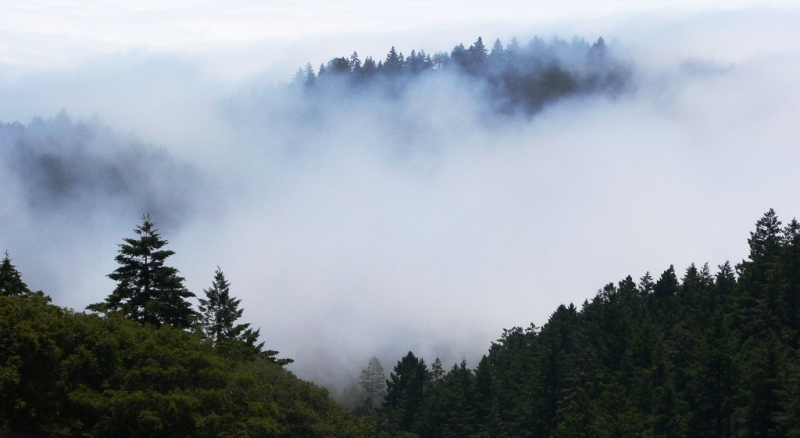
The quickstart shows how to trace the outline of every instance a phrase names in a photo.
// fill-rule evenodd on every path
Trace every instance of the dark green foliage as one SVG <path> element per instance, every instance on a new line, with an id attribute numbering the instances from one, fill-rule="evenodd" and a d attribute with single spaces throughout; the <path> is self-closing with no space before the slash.
<path id="1" fill-rule="evenodd" d="M 136 227 L 134 231 L 138 238 L 125 238 L 115 259 L 120 266 L 112 273 L 107 276 L 117 282 L 117 286 L 104 302 L 90 305 L 87 309 L 105 313 L 118 312 L 129 318 L 142 324 L 151 324 L 155 326 L 167 325 L 182 328 L 189 328 L 194 321 L 196 315 L 187 299 L 196 296 L 184 287 L 183 278 L 178 275 L 178 270 L 165 264 L 166 259 L 175 253 L 170 250 L 162 249 L 168 242 L 161 237 L 150 218 L 146 215 L 141 226 Z"/>
<path id="2" fill-rule="evenodd" d="M 121 266 L 109 276 L 119 284 L 105 302 L 89 307 L 106 315 L 78 313 L 54 306 L 42 292 L 30 293 L 7 254 L 0 268 L 3 289 L 0 295 L 0 436 L 6 431 L 71 436 L 182 437 L 356 437 L 369 435 L 369 424 L 352 415 L 331 400 L 326 390 L 298 379 L 282 367 L 290 359 L 274 359 L 276 351 L 262 350 L 257 331 L 236 322 L 243 312 L 238 307 L 240 300 L 230 297 L 228 282 L 219 268 L 201 306 L 204 316 L 197 331 L 186 331 L 196 314 L 185 299 L 194 295 L 184 288 L 177 270 L 163 263 L 174 252 L 162 249 L 167 242 L 162 240 L 147 216 L 135 231 L 139 239 L 126 239 L 116 259 Z"/>
<path id="3" fill-rule="evenodd" d="M 137 230 L 143 239 L 127 239 L 118 256 L 120 288 L 98 307 L 106 316 L 78 313 L 53 306 L 43 293 L 30 293 L 7 254 L 1 266 L 0 313 L 0 429 L 80 436 L 318 436 L 521 437 L 739 437 L 800 437 L 800 350 L 797 339 L 800 280 L 800 224 L 793 219 L 784 228 L 772 209 L 759 220 L 749 240 L 750 254 L 734 269 L 726 261 L 713 275 L 707 266 L 690 265 L 680 278 L 672 265 L 655 280 L 647 273 L 636 284 L 631 276 L 605 286 L 580 307 L 560 305 L 544 326 L 506 329 L 473 371 L 464 361 L 445 372 L 438 358 L 430 368 L 410 352 L 398 362 L 386 383 L 381 408 L 374 409 L 383 392 L 383 369 L 374 357 L 361 375 L 368 402 L 361 412 L 373 418 L 357 419 L 329 400 L 326 390 L 297 379 L 257 343 L 258 331 L 236 322 L 243 313 L 220 269 L 202 301 L 202 335 L 189 331 L 173 317 L 181 312 L 163 312 L 169 302 L 153 291 L 175 288 L 176 270 L 162 266 L 170 254 L 148 220 Z M 156 304 L 141 300 L 131 291 L 144 291 Z M 163 284 L 138 277 L 167 279 Z M 130 266 L 151 266 L 136 271 Z"/>
<path id="4" fill-rule="evenodd" d="M 215 273 L 212 287 L 204 290 L 205 298 L 199 298 L 199 308 L 201 329 L 204 336 L 216 343 L 240 339 L 244 331 L 248 329 L 249 324 L 234 324 L 242 316 L 243 310 L 238 308 L 241 301 L 230 296 L 230 284 L 226 279 L 222 270 L 218 267 Z"/>
<path id="5" fill-rule="evenodd" d="M 236 324 L 243 312 L 239 307 L 241 300 L 230 296 L 230 285 L 219 266 L 215 273 L 214 280 L 211 288 L 204 290 L 205 298 L 199 298 L 199 329 L 203 336 L 210 340 L 220 353 L 227 357 L 245 360 L 252 359 L 267 359 L 281 365 L 291 363 L 293 359 L 276 359 L 277 351 L 263 349 L 264 342 L 258 342 L 260 330 L 249 329 L 250 323 Z"/>
<path id="6" fill-rule="evenodd" d="M 29 296 L 31 292 L 21 278 L 21 274 L 11 262 L 8 252 L 6 252 L 2 261 L 0 264 L 0 294 L 7 296 Z"/>
<path id="7" fill-rule="evenodd" d="M 49 300 L 39 296 L 26 297 L 0 295 L 0 428 L 29 429 L 41 424 L 52 423 L 58 419 L 58 395 L 60 380 L 58 368 L 62 355 L 58 337 L 64 328 L 63 313 L 60 309 L 48 304 Z"/>
<path id="8" fill-rule="evenodd" d="M 482 437 L 799 437 L 800 429 L 800 350 L 798 346 L 798 292 L 800 288 L 800 225 L 794 219 L 784 228 L 772 209 L 759 220 L 749 240 L 751 254 L 734 269 L 726 261 L 713 275 L 707 266 L 690 265 L 680 279 L 672 265 L 655 280 L 647 273 L 636 285 L 631 277 L 606 285 L 578 311 L 574 306 L 560 306 L 541 329 L 532 327 L 507 329 L 472 372 L 463 363 L 425 387 L 422 411 L 413 412 L 413 421 L 399 421 L 393 416 L 393 433 L 405 432 L 427 437 L 463 436 Z M 399 363 L 395 371 L 408 376 L 414 364 L 411 353 Z M 387 407 L 397 405 L 395 395 L 385 403 Z"/>
<path id="9" fill-rule="evenodd" d="M 40 297 L 25 298 L 0 296 L 0 395 L 0 430 L 43 432 L 77 436 L 184 437 L 291 437 L 295 436 L 342 437 L 368 436 L 370 427 L 331 401 L 326 390 L 298 379 L 279 365 L 267 360 L 237 360 L 220 355 L 212 345 L 195 334 L 167 326 L 140 325 L 119 315 L 103 317 L 59 309 Z"/>
<path id="10" fill-rule="evenodd" d="M 386 396 L 382 407 L 381 414 L 386 420 L 389 430 L 393 432 L 400 431 L 417 431 L 425 402 L 425 390 L 429 380 L 428 368 L 422 358 L 417 359 L 411 351 L 398 362 L 386 383 Z"/>

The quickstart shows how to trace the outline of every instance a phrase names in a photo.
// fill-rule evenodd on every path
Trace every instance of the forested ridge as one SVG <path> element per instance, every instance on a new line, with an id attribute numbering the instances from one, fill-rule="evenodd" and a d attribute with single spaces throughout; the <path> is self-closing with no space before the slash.
<path id="1" fill-rule="evenodd" d="M 273 352 L 256 343 L 259 332 L 236 322 L 242 313 L 220 268 L 198 309 L 174 304 L 189 296 L 176 270 L 162 263 L 172 254 L 148 217 L 135 229 L 137 237 L 125 239 L 116 257 L 121 267 L 109 275 L 119 286 L 102 302 L 89 306 L 100 314 L 88 314 L 54 306 L 43 292 L 31 292 L 7 253 L 0 267 L 0 420 L 4 429 L 88 436 L 399 436 L 444 437 L 650 436 L 657 437 L 799 436 L 800 432 L 800 341 L 800 223 L 793 219 L 784 227 L 772 209 L 759 220 L 748 241 L 751 253 L 734 267 L 728 261 L 712 273 L 707 265 L 690 265 L 680 277 L 671 265 L 657 279 L 647 273 L 636 281 L 631 277 L 606 285 L 580 307 L 560 305 L 544 325 L 506 329 L 473 370 L 463 361 L 446 370 L 437 358 L 430 366 L 410 352 L 400 360 L 386 378 L 380 362 L 374 357 L 362 374 L 363 398 L 353 415 L 330 399 L 326 390 L 292 376 Z M 155 273 L 148 281 L 140 273 Z"/>
<path id="2" fill-rule="evenodd" d="M 800 223 L 793 219 L 784 227 L 772 209 L 759 220 L 749 240 L 750 256 L 733 267 L 727 262 L 712 273 L 707 264 L 700 267 L 692 264 L 681 275 L 671 266 L 655 279 L 648 272 L 636 282 L 631 276 L 603 287 L 592 300 L 584 302 L 580 309 L 571 304 L 559 306 L 544 325 L 506 329 L 473 370 L 463 361 L 445 372 L 438 359 L 430 366 L 410 352 L 397 363 L 384 386 L 373 390 L 385 395 L 381 405 L 374 410 L 369 397 L 360 411 L 372 417 L 377 431 L 386 436 L 454 437 L 577 437 L 732 437 L 800 436 L 800 314 Z"/>
<path id="3" fill-rule="evenodd" d="M 591 43 L 577 37 L 569 41 L 558 38 L 547 40 L 536 37 L 523 46 L 514 38 L 505 45 L 498 38 L 489 49 L 479 37 L 469 48 L 460 43 L 449 52 L 439 51 L 432 55 L 422 50 L 413 50 L 406 56 L 392 47 L 383 60 L 375 61 L 370 55 L 362 61 L 356 51 L 348 57 L 334 58 L 314 69 L 311 62 L 296 72 L 293 83 L 301 87 L 312 96 L 341 91 L 356 94 L 360 92 L 379 93 L 391 96 L 402 94 L 406 87 L 418 80 L 446 76 L 464 78 L 463 86 L 482 90 L 482 96 L 496 112 L 507 114 L 521 113 L 533 114 L 550 102 L 573 96 L 600 93 L 614 95 L 627 88 L 632 73 L 630 65 L 613 55 L 602 37 Z"/>
<path id="4" fill-rule="evenodd" d="M 196 310 L 187 299 L 196 295 L 186 289 L 177 269 L 166 263 L 173 253 L 148 216 L 134 231 L 136 236 L 124 239 L 116 259 L 120 266 L 108 276 L 118 284 L 105 300 L 88 307 L 97 313 L 85 313 L 55 306 L 44 292 L 30 290 L 7 252 L 0 268 L 0 431 L 29 432 L 74 436 L 189 437 L 369 436 L 368 424 L 332 401 L 326 389 L 301 380 L 282 367 L 292 359 L 278 358 L 278 351 L 266 349 L 259 339 L 260 330 L 238 321 L 243 311 L 221 269 L 217 269 Z"/>

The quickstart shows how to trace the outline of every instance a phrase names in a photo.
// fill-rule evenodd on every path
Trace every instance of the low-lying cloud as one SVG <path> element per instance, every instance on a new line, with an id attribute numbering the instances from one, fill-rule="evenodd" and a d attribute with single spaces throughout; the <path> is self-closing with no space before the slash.
<path id="1" fill-rule="evenodd" d="M 116 213 L 119 218 L 131 218 L 144 212 L 158 218 L 163 227 L 171 228 L 189 220 L 204 207 L 208 193 L 205 180 L 200 172 L 190 164 L 177 161 L 162 148 L 145 144 L 131 136 L 124 138 L 96 120 L 75 123 L 63 112 L 50 119 L 35 118 L 30 124 L 11 123 L 0 125 L 0 154 L 7 170 L 14 177 L 23 202 L 33 214 L 52 216 L 77 215 L 87 220 L 93 215 L 106 215 Z"/>

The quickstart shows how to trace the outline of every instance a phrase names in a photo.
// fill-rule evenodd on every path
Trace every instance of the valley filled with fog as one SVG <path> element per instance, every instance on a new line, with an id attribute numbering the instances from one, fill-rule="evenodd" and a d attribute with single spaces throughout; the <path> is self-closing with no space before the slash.
<path id="1" fill-rule="evenodd" d="M 544 323 L 560 303 L 581 305 L 609 281 L 659 272 L 672 263 L 680 273 L 691 263 L 736 263 L 747 255 L 746 239 L 754 221 L 771 207 L 789 217 L 798 215 L 800 90 L 796 73 L 800 68 L 800 11 L 789 7 L 743 6 L 726 9 L 665 9 L 600 12 L 597 20 L 550 11 L 537 19 L 531 9 L 453 13 L 438 9 L 419 16 L 403 10 L 394 21 L 379 15 L 347 17 L 347 9 L 332 11 L 342 25 L 325 24 L 312 33 L 319 10 L 303 15 L 300 4 L 270 11 L 242 1 L 236 9 L 200 8 L 173 33 L 165 31 L 185 11 L 180 7 L 144 12 L 99 7 L 44 16 L 29 32 L 0 22 L 6 45 L 0 47 L 0 178 L 4 191 L 0 212 L 0 250 L 7 250 L 33 290 L 45 290 L 57 304 L 81 310 L 110 293 L 118 243 L 149 213 L 176 255 L 170 260 L 196 294 L 210 285 L 217 265 L 224 270 L 245 311 L 243 319 L 260 328 L 263 342 L 296 361 L 288 367 L 301 377 L 336 388 L 351 384 L 374 354 L 388 367 L 408 351 L 448 364 L 465 359 L 473 367 L 504 328 Z M 602 36 L 609 58 L 623 73 L 613 85 L 591 87 L 576 79 L 568 91 L 526 104 L 508 103 L 519 91 L 499 97 L 492 83 L 454 68 L 389 84 L 357 88 L 335 80 L 315 91 L 293 80 L 296 70 L 353 54 L 384 62 L 391 47 L 402 53 L 452 53 L 456 46 L 472 47 L 480 35 L 489 55 L 497 38 L 505 51 L 515 37 L 522 50 L 535 46 L 591 49 Z M 588 77 L 594 67 L 563 57 L 558 62 L 574 78 Z M 251 16 L 240 29 L 225 21 L 226 12 Z M 9 11 L 16 19 L 35 13 L 20 6 Z M 72 30 L 69 38 L 47 28 Z M 152 23 L 139 32 L 133 29 L 140 22 Z"/>

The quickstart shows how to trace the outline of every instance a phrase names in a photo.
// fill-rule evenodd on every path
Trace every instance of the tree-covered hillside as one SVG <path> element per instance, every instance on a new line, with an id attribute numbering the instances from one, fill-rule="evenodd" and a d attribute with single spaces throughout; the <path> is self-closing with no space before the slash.
<path id="1" fill-rule="evenodd" d="M 148 217 L 135 229 L 136 237 L 124 239 L 117 258 L 120 267 L 109 275 L 118 285 L 104 302 L 89 306 L 103 314 L 88 314 L 55 306 L 43 292 L 31 292 L 7 253 L 0 267 L 0 436 L 7 431 L 57 434 L 66 436 L 221 437 L 368 436 L 368 425 L 332 401 L 325 389 L 299 379 L 282 366 L 292 360 L 275 358 L 277 351 L 265 350 L 258 340 L 259 331 L 238 322 L 240 301 L 230 295 L 230 285 L 218 268 L 212 286 L 206 290 L 198 313 L 185 298 L 195 295 L 185 288 L 177 270 L 166 263 L 172 253 Z"/>
<path id="2" fill-rule="evenodd" d="M 579 309 L 571 304 L 558 307 L 544 326 L 506 329 L 474 370 L 463 362 L 444 374 L 438 360 L 430 368 L 411 352 L 397 363 L 388 379 L 386 396 L 373 421 L 382 436 L 470 437 L 800 437 L 800 257 L 800 224 L 795 219 L 783 226 L 772 209 L 758 221 L 749 241 L 750 257 L 733 267 L 727 262 L 712 273 L 707 265 L 691 265 L 681 275 L 671 266 L 655 279 L 648 273 L 637 281 L 630 277 L 605 286 Z"/>
<path id="3" fill-rule="evenodd" d="M 301 86 L 313 96 L 344 90 L 350 94 L 362 91 L 387 93 L 391 96 L 401 93 L 410 84 L 423 78 L 454 77 L 465 80 L 462 86 L 483 91 L 484 96 L 494 110 L 506 114 L 521 112 L 529 114 L 539 111 L 545 104 L 564 98 L 595 93 L 617 94 L 627 86 L 631 75 L 631 66 L 612 55 L 602 36 L 594 44 L 575 37 L 571 42 L 556 38 L 546 41 L 537 37 L 523 46 L 514 38 L 505 47 L 498 38 L 489 49 L 479 37 L 469 48 L 460 43 L 449 52 L 437 52 L 432 55 L 422 50 L 413 50 L 406 56 L 392 47 L 384 59 L 376 61 L 368 56 L 362 61 L 356 51 L 350 57 L 338 57 L 320 65 L 317 70 L 309 63 L 295 74 L 294 83 Z"/>
<path id="4" fill-rule="evenodd" d="M 579 309 L 571 304 L 559 306 L 545 325 L 507 329 L 473 370 L 463 361 L 446 371 L 438 359 L 429 366 L 411 351 L 396 364 L 383 385 L 383 367 L 374 357 L 360 377 L 367 396 L 356 417 L 330 399 L 326 390 L 298 379 L 281 366 L 288 362 L 258 343 L 258 331 L 237 322 L 242 313 L 220 268 L 197 311 L 190 308 L 179 272 L 165 263 L 171 253 L 148 217 L 135 230 L 137 237 L 124 239 L 117 258 L 120 267 L 108 276 L 119 283 L 104 302 L 89 306 L 102 314 L 88 314 L 55 306 L 44 293 L 31 291 L 7 253 L 0 267 L 0 430 L 54 433 L 69 436 L 365 436 L 477 437 L 622 436 L 675 437 L 800 436 L 800 316 L 800 224 L 795 219 L 783 226 L 772 209 L 759 220 L 749 239 L 750 256 L 734 267 L 725 262 L 713 274 L 708 267 L 691 265 L 680 276 L 671 265 L 656 279 L 646 274 L 637 281 L 630 277 L 605 286 Z"/>

